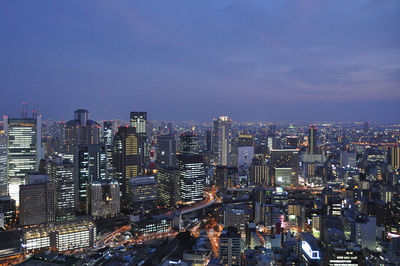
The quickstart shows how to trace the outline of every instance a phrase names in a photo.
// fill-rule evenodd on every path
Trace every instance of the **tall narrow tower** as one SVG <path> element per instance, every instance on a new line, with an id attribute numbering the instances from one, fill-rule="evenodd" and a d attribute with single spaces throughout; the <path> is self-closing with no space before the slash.
<path id="1" fill-rule="evenodd" d="M 309 128 L 308 145 L 309 153 L 312 154 L 316 154 L 318 153 L 317 138 L 317 129 L 316 125 L 310 125 Z"/>
<path id="2" fill-rule="evenodd" d="M 214 151 L 217 156 L 217 161 L 218 165 L 226 166 L 230 166 L 231 162 L 231 141 L 232 135 L 231 128 L 232 120 L 226 116 L 222 116 L 214 120 L 214 136 L 215 142 Z"/>

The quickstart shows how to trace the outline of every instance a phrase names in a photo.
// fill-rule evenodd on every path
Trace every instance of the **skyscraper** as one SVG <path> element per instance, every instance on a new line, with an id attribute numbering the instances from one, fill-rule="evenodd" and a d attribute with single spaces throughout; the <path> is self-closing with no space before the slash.
<path id="1" fill-rule="evenodd" d="M 179 168 L 170 167 L 168 168 L 159 168 L 157 175 L 157 187 L 158 203 L 162 206 L 166 206 L 171 208 L 175 207 L 179 199 L 179 179 L 180 177 Z"/>
<path id="2" fill-rule="evenodd" d="M 277 149 L 271 151 L 271 165 L 274 170 L 274 177 L 271 181 L 275 184 L 288 185 L 295 185 L 298 183 L 299 165 L 299 149 Z"/>
<path id="3" fill-rule="evenodd" d="M 102 182 L 94 181 L 89 184 L 87 188 L 87 195 L 86 214 L 90 215 L 96 219 L 101 218 L 115 217 L 120 211 L 120 190 L 118 182 L 114 180 L 108 182 Z"/>
<path id="4" fill-rule="evenodd" d="M 112 168 L 112 150 L 114 131 L 114 121 L 103 121 L 102 129 L 102 133 L 103 143 L 104 143 L 106 147 L 107 159 L 107 167 L 110 171 Z"/>
<path id="5" fill-rule="evenodd" d="M 24 177 L 29 173 L 36 172 L 38 169 L 39 163 L 43 156 L 43 149 L 41 143 L 41 115 L 34 118 L 8 119 L 7 129 L 6 129 L 8 137 L 7 153 L 8 169 L 7 167 L 9 182 L 9 193 L 12 199 L 16 200 L 16 205 L 19 206 L 19 185 L 25 184 Z"/>
<path id="6" fill-rule="evenodd" d="M 316 125 L 311 125 L 309 126 L 308 143 L 308 149 L 310 154 L 316 154 L 318 153 L 317 138 L 317 129 Z"/>
<path id="7" fill-rule="evenodd" d="M 138 135 L 138 153 L 140 161 L 139 165 L 140 167 L 138 170 L 141 174 L 143 169 L 146 165 L 146 158 L 148 153 L 147 142 L 147 112 L 131 112 L 130 115 L 130 126 L 136 129 L 137 137 Z"/>
<path id="8" fill-rule="evenodd" d="M 57 195 L 56 208 L 56 220 L 61 221 L 73 219 L 75 216 L 75 192 L 74 185 L 75 187 L 74 172 L 74 166 L 72 162 L 66 159 L 59 157 L 54 157 L 50 162 L 48 166 L 48 173 L 51 181 L 55 182 L 56 186 Z"/>
<path id="9" fill-rule="evenodd" d="M 89 111 L 84 109 L 79 109 L 74 112 L 74 119 L 67 122 L 65 128 L 65 153 L 72 154 L 74 150 L 74 146 L 83 145 L 96 144 L 100 144 L 100 126 L 94 121 L 89 119 Z"/>
<path id="10" fill-rule="evenodd" d="M 143 213 L 151 211 L 156 205 L 157 201 L 157 182 L 154 176 L 143 176 L 139 177 L 129 178 L 129 206 L 131 210 L 135 213 Z"/>
<path id="11" fill-rule="evenodd" d="M 139 148 L 138 146 L 139 138 L 134 127 L 119 127 L 118 132 L 114 135 L 113 156 L 113 166 L 115 173 L 114 178 L 119 182 L 122 196 L 123 205 L 127 199 L 128 193 L 128 188 L 129 178 L 138 176 L 140 167 Z"/>
<path id="12" fill-rule="evenodd" d="M 189 154 L 179 155 L 178 157 L 180 176 L 180 197 L 183 203 L 190 203 L 202 200 L 205 180 L 205 172 L 203 162 L 203 158 L 201 155 Z"/>
<path id="13" fill-rule="evenodd" d="M 391 165 L 393 169 L 399 169 L 400 167 L 400 143 L 399 141 L 396 145 L 391 148 Z"/>
<path id="14" fill-rule="evenodd" d="M 189 132 L 182 133 L 179 138 L 180 140 L 180 149 L 179 147 L 180 154 L 199 154 L 200 144 L 199 137 L 195 132 L 187 131 Z"/>
<path id="15" fill-rule="evenodd" d="M 217 160 L 218 165 L 226 166 L 230 166 L 231 162 L 231 140 L 232 136 L 231 127 L 232 120 L 226 116 L 222 116 L 214 120 L 214 131 L 215 145 L 214 150 L 216 154 Z"/>
<path id="16" fill-rule="evenodd" d="M 8 186 L 7 167 L 7 136 L 5 130 L 4 124 L 0 124 L 0 197 L 9 195 L 8 194 Z"/>
<path id="17" fill-rule="evenodd" d="M 130 126 L 136 128 L 136 132 L 140 135 L 144 135 L 147 136 L 147 112 L 131 112 L 130 115 Z"/>
<path id="18" fill-rule="evenodd" d="M 157 157 L 158 165 L 161 167 L 173 167 L 177 165 L 176 162 L 177 159 L 176 154 L 176 147 L 177 147 L 175 135 L 162 135 L 157 137 L 158 148 L 157 149 Z"/>
<path id="19" fill-rule="evenodd" d="M 20 185 L 20 205 L 19 224 L 22 226 L 36 225 L 43 224 L 47 224 L 55 221 L 55 212 L 56 192 L 55 183 L 50 181 L 48 176 L 44 175 L 37 175 L 29 176 L 29 180 L 27 185 Z"/>
<path id="20" fill-rule="evenodd" d="M 87 185 L 88 184 L 93 181 L 103 181 L 107 180 L 107 173 L 106 150 L 104 145 L 100 144 L 93 144 L 89 145 L 82 145 L 74 147 L 74 169 L 75 191 L 75 210 L 81 213 L 85 212 L 86 207 Z"/>

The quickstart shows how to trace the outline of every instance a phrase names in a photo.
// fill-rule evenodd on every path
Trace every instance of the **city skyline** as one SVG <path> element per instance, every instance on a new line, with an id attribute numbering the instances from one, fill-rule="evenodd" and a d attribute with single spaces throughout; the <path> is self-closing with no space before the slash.
<path id="1" fill-rule="evenodd" d="M 8 99 L 1 102 L 0 113 L 18 118 L 21 101 L 37 102 L 41 113 L 47 117 L 69 120 L 73 111 L 82 107 L 89 109 L 94 120 L 128 119 L 127 114 L 132 110 L 148 111 L 150 119 L 180 121 L 195 120 L 208 121 L 222 114 L 227 115 L 235 121 L 366 121 L 397 122 L 396 108 L 400 97 L 399 75 L 400 39 L 396 27 L 399 23 L 400 4 L 396 1 L 363 1 L 355 3 L 346 1 L 324 2 L 306 1 L 292 4 L 288 1 L 209 2 L 204 5 L 191 1 L 183 3 L 172 2 L 142 3 L 120 2 L 112 5 L 104 1 L 94 3 L 73 1 L 67 3 L 47 2 L 32 3 L 22 1 L 1 3 L 0 30 L 4 34 L 0 49 L 3 59 L 0 66 L 4 78 L 1 87 Z"/>

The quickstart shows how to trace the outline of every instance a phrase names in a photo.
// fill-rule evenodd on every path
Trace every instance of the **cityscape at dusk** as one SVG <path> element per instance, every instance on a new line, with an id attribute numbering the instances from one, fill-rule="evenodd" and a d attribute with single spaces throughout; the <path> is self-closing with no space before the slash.
<path id="1" fill-rule="evenodd" d="M 400 33 L 400 0 L 320 1 L 314 0 L 124 1 L 80 1 L 0 1 L 0 86 L 2 94 L 0 108 L 0 265 L 164 265 L 198 266 L 347 265 L 400 265 Z"/>

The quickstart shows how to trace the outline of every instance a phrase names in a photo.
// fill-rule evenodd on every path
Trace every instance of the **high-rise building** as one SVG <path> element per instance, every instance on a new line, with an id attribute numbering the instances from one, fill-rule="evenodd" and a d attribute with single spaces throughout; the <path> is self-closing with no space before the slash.
<path id="1" fill-rule="evenodd" d="M 131 210 L 136 213 L 144 213 L 152 210 L 156 206 L 157 200 L 157 182 L 154 176 L 144 176 L 140 177 L 129 178 L 129 206 Z"/>
<path id="2" fill-rule="evenodd" d="M 265 160 L 258 159 L 254 158 L 250 166 L 250 176 L 249 174 L 250 179 L 250 183 L 253 185 L 269 185 L 271 184 L 270 175 L 270 167 Z"/>
<path id="3" fill-rule="evenodd" d="M 139 174 L 143 173 L 143 170 L 146 165 L 146 161 L 149 150 L 147 146 L 147 112 L 131 112 L 130 115 L 130 126 L 136 129 L 136 131 L 138 138 L 138 146 L 140 163 Z"/>
<path id="4" fill-rule="evenodd" d="M 180 176 L 179 169 L 174 167 L 167 168 L 159 168 L 157 173 L 158 191 L 157 196 L 158 194 L 158 201 L 159 205 L 164 206 L 171 208 L 175 207 L 179 200 L 179 180 Z"/>
<path id="5" fill-rule="evenodd" d="M 103 121 L 102 129 L 102 133 L 103 143 L 106 145 L 112 146 L 113 138 L 113 121 Z"/>
<path id="6" fill-rule="evenodd" d="M 20 186 L 20 202 L 19 225 L 24 226 L 44 224 L 55 222 L 56 204 L 56 189 L 55 182 L 49 181 L 49 177 L 46 175 L 36 175 L 30 175 L 29 178 L 28 184 Z"/>
<path id="7" fill-rule="evenodd" d="M 54 157 L 50 162 L 48 166 L 48 173 L 51 181 L 55 182 L 56 186 L 57 195 L 56 208 L 56 220 L 61 221 L 73 219 L 75 216 L 75 194 L 74 165 L 70 160 L 59 157 Z"/>
<path id="8" fill-rule="evenodd" d="M 8 185 L 7 166 L 7 137 L 4 124 L 0 124 L 0 197 L 9 195 L 8 194 Z"/>
<path id="9" fill-rule="evenodd" d="M 131 112 L 130 115 L 130 126 L 136 128 L 136 132 L 140 135 L 146 135 L 147 137 L 147 112 Z"/>
<path id="10" fill-rule="evenodd" d="M 299 144 L 299 140 L 298 136 L 287 136 L 286 139 L 286 146 L 287 148 L 291 148 L 295 149 L 298 148 Z"/>
<path id="11" fill-rule="evenodd" d="M 89 111 L 84 109 L 79 109 L 74 112 L 74 119 L 67 122 L 65 126 L 65 152 L 71 155 L 74 151 L 74 146 L 96 144 L 100 144 L 100 127 L 98 123 L 92 120 L 89 120 Z"/>
<path id="12" fill-rule="evenodd" d="M 217 157 L 217 164 L 224 166 L 230 166 L 231 162 L 231 152 L 232 146 L 231 142 L 232 136 L 231 128 L 232 120 L 226 116 L 222 116 L 214 120 L 214 134 L 215 144 L 214 151 Z"/>
<path id="13" fill-rule="evenodd" d="M 238 231 L 235 227 L 229 227 L 223 230 L 220 236 L 219 241 L 219 257 L 222 265 L 241 265 L 241 255 L 242 249 L 241 236 Z"/>
<path id="14" fill-rule="evenodd" d="M 87 188 L 87 196 L 86 213 L 96 219 L 100 218 L 104 218 L 115 217 L 119 214 L 120 210 L 120 190 L 118 182 L 114 180 L 109 182 L 105 182 L 101 183 L 97 181 L 94 181 L 89 184 Z"/>
<path id="15" fill-rule="evenodd" d="M 80 213 L 85 212 L 86 208 L 87 184 L 88 184 L 94 181 L 106 181 L 108 177 L 107 176 L 107 165 L 106 150 L 105 145 L 101 144 L 92 144 L 90 145 L 82 145 L 74 147 L 74 166 L 75 194 L 75 210 Z"/>
<path id="16" fill-rule="evenodd" d="M 157 137 L 158 148 L 157 149 L 157 157 L 158 165 L 161 167 L 174 167 L 177 165 L 176 148 L 177 144 L 176 143 L 176 139 L 175 135 L 162 135 Z"/>
<path id="17" fill-rule="evenodd" d="M 395 146 L 391 147 L 391 165 L 393 169 L 399 169 L 400 167 L 400 142 L 398 142 Z"/>
<path id="18" fill-rule="evenodd" d="M 297 230 L 302 231 L 304 230 L 306 221 L 305 218 L 305 206 L 300 204 L 289 204 L 288 207 L 288 222 L 297 229 Z"/>
<path id="19" fill-rule="evenodd" d="M 254 136 L 250 134 L 246 134 L 240 133 L 238 137 L 238 147 L 244 147 L 253 146 L 254 148 Z"/>
<path id="20" fill-rule="evenodd" d="M 234 182 L 238 177 L 238 168 L 236 167 L 219 166 L 221 165 L 217 166 L 216 167 L 214 173 L 214 183 L 217 187 L 222 188 L 233 188 L 234 186 Z"/>
<path id="21" fill-rule="evenodd" d="M 190 203 L 199 201 L 203 199 L 203 194 L 205 179 L 205 171 L 203 162 L 203 158 L 201 155 L 189 154 L 178 155 L 178 162 L 180 174 L 180 182 L 179 180 L 180 188 L 180 198 L 183 203 Z"/>
<path id="22" fill-rule="evenodd" d="M 122 196 L 123 206 L 126 207 L 125 203 L 127 199 L 128 193 L 128 188 L 129 178 L 139 176 L 140 165 L 139 150 L 139 138 L 134 127 L 120 127 L 114 137 L 113 154 L 113 160 L 114 178 L 119 182 Z"/>
<path id="23" fill-rule="evenodd" d="M 179 146 L 179 150 L 180 154 L 199 154 L 200 144 L 200 140 L 198 135 L 194 132 L 189 131 L 189 132 L 182 133 L 179 138 L 180 143 Z"/>
<path id="24" fill-rule="evenodd" d="M 107 159 L 107 167 L 110 171 L 112 168 L 112 155 L 113 137 L 115 132 L 114 131 L 114 127 L 115 121 L 103 121 L 102 130 L 102 134 L 103 142 L 106 147 Z"/>
<path id="25" fill-rule="evenodd" d="M 275 150 L 271 150 L 271 164 L 274 169 L 274 174 L 273 172 L 275 178 L 271 179 L 276 183 L 274 184 L 281 182 L 285 185 L 295 185 L 298 183 L 299 165 L 299 149 L 277 149 Z M 277 170 L 279 173 L 278 175 Z"/>
<path id="26" fill-rule="evenodd" d="M 16 207 L 15 200 L 11 199 L 11 197 L 9 196 L 3 196 L 5 197 L 0 197 L 0 214 L 2 214 L 4 221 L 4 225 L 6 228 L 12 225 L 13 224 L 16 217 Z"/>
<path id="27" fill-rule="evenodd" d="M 247 170 L 249 168 L 254 157 L 254 147 L 252 146 L 241 146 L 243 147 L 238 147 L 238 166 L 243 168 Z"/>
<path id="28" fill-rule="evenodd" d="M 316 125 L 311 125 L 309 126 L 308 143 L 308 150 L 310 154 L 316 154 L 318 153 L 317 136 L 317 129 Z"/>
<path id="29" fill-rule="evenodd" d="M 245 232 L 245 226 L 246 222 L 245 211 L 242 209 L 238 209 L 230 206 L 226 206 L 228 207 L 224 210 L 224 227 L 227 228 L 231 226 L 236 228 L 237 229 L 239 233 L 243 235 Z"/>
<path id="30" fill-rule="evenodd" d="M 25 184 L 25 175 L 31 173 L 38 171 L 39 163 L 43 156 L 43 149 L 41 143 L 41 116 L 37 116 L 36 118 L 29 118 L 13 119 L 9 118 L 6 131 L 8 137 L 7 154 L 7 161 L 8 167 L 7 167 L 9 182 L 9 193 L 12 199 L 16 201 L 17 207 L 19 204 L 19 185 Z"/>

